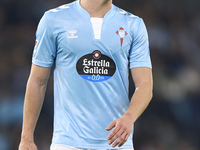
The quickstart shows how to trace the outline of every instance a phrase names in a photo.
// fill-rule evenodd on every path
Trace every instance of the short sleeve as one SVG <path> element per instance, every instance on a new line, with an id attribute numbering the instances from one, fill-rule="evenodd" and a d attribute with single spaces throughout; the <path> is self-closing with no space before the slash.
<path id="1" fill-rule="evenodd" d="M 55 39 L 52 34 L 52 32 L 49 25 L 46 14 L 46 12 L 41 19 L 38 26 L 36 33 L 36 40 L 33 54 L 32 61 L 33 64 L 43 67 L 51 67 L 54 62 L 54 59 L 56 55 L 56 48 L 55 43 L 56 43 L 54 39 Z"/>
<path id="2" fill-rule="evenodd" d="M 133 37 L 133 42 L 130 51 L 129 57 L 129 61 L 130 69 L 132 68 L 139 67 L 145 67 L 152 68 L 150 57 L 149 45 L 148 36 L 147 32 L 146 27 L 142 19 L 140 17 L 139 20 L 137 24 L 135 26 L 134 24 Z"/>

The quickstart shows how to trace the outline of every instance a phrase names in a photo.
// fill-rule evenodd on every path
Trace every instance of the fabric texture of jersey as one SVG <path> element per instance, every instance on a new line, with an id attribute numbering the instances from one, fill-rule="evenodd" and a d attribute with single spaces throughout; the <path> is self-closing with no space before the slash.
<path id="1" fill-rule="evenodd" d="M 36 65 L 43 67 L 51 67 L 54 63 L 54 127 L 52 145 L 60 144 L 87 149 L 112 149 L 111 145 L 108 145 L 107 135 L 111 132 L 104 130 L 112 121 L 122 116 L 129 106 L 128 89 L 128 76 L 129 68 L 140 67 L 147 67 L 151 68 L 148 39 L 146 28 L 142 19 L 127 12 L 113 5 L 110 11 L 104 16 L 101 31 L 101 35 L 100 39 L 95 39 L 92 25 L 89 14 L 80 6 L 79 1 L 78 1 L 47 11 L 41 19 L 36 32 L 36 44 L 34 50 L 32 62 Z M 132 134 L 126 143 L 121 147 L 122 149 L 133 148 L 132 139 Z"/>
<path id="2" fill-rule="evenodd" d="M 69 146 L 65 145 L 53 145 L 50 150 L 95 150 L 93 149 L 83 149 Z M 94 149 L 97 150 L 134 150 L 132 149 Z"/>

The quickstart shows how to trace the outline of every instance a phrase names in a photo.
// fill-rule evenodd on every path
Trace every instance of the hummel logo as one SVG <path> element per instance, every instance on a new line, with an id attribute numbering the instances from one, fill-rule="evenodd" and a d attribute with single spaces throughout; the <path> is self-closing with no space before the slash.
<path id="1" fill-rule="evenodd" d="M 78 38 L 78 35 L 74 35 L 77 33 L 77 30 L 70 30 L 67 32 L 71 35 L 69 36 L 67 37 L 69 38 Z"/>

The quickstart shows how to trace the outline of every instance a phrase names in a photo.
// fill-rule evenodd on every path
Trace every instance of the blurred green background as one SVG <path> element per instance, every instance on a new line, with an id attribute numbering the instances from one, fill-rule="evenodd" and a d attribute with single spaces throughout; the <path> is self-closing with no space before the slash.
<path id="1" fill-rule="evenodd" d="M 143 18 L 148 29 L 154 78 L 154 97 L 148 108 L 135 124 L 134 144 L 136 150 L 200 150 L 200 9 L 200 1 L 198 0 L 137 0 L 114 0 L 114 4 L 130 12 Z M 32 53 L 35 41 L 35 33 L 38 23 L 44 12 L 50 9 L 66 3 L 72 2 L 72 0 L 0 0 L 0 150 L 16 150 L 20 141 L 21 128 L 22 124 L 23 103 L 26 84 L 30 70 Z M 49 82 L 44 104 L 36 129 L 35 136 L 35 142 L 40 150 L 48 150 L 51 140 L 53 123 L 53 83 L 51 74 Z M 134 90 L 133 83 L 130 86 L 130 96 Z"/>

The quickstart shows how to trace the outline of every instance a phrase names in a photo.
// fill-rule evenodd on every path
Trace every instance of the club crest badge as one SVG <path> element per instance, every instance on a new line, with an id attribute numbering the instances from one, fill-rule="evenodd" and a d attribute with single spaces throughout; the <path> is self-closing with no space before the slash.
<path id="1" fill-rule="evenodd" d="M 117 35 L 121 36 L 120 37 L 120 41 L 121 45 L 122 48 L 123 43 L 123 39 L 126 35 L 127 36 L 128 33 L 121 27 L 120 26 L 119 30 L 116 31 Z"/>

